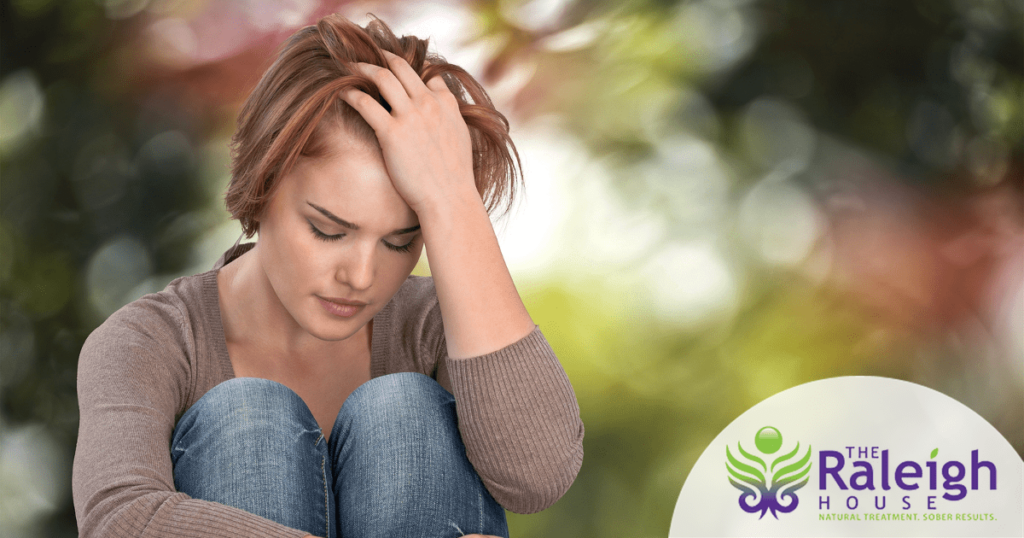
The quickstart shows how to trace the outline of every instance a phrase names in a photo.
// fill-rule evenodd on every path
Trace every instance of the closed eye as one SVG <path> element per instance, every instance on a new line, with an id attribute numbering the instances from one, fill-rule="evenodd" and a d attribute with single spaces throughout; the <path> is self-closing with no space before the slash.
<path id="1" fill-rule="evenodd" d="M 393 251 L 405 253 L 410 252 L 412 246 L 414 241 L 411 241 L 407 244 L 402 246 L 398 246 L 385 242 L 384 243 L 386 247 Z"/>
<path id="2" fill-rule="evenodd" d="M 347 234 L 328 235 L 316 228 L 311 222 L 307 221 L 314 236 L 316 239 L 326 242 L 338 241 Z M 404 245 L 394 245 L 385 241 L 381 241 L 388 249 L 395 252 L 406 253 L 410 252 L 415 239 Z"/>
<path id="3" fill-rule="evenodd" d="M 314 236 L 318 239 L 326 242 L 330 242 L 339 240 L 346 235 L 345 234 L 329 235 L 324 233 L 315 227 L 311 222 L 307 221 L 309 225 Z"/>

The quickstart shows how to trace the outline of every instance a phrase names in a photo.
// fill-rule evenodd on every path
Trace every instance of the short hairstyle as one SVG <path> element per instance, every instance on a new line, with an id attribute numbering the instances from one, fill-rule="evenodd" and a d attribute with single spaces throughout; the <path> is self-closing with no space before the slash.
<path id="1" fill-rule="evenodd" d="M 508 133 L 510 125 L 504 115 L 497 111 L 481 85 L 462 68 L 427 50 L 429 40 L 410 36 L 396 37 L 389 27 L 374 15 L 364 29 L 336 13 L 296 32 L 282 46 L 275 61 L 265 73 L 243 105 L 231 143 L 231 179 L 225 197 L 227 209 L 241 223 L 245 237 L 251 237 L 259 230 L 259 221 L 280 179 L 286 176 L 300 156 L 317 157 L 324 153 L 325 130 L 336 125 L 344 126 L 351 135 L 379 147 L 375 133 L 358 112 L 338 96 L 350 87 L 369 94 L 390 110 L 372 79 L 356 70 L 352 64 L 362 62 L 389 68 L 382 49 L 404 58 L 424 81 L 440 75 L 459 102 L 460 113 L 468 126 L 472 142 L 473 171 L 477 190 L 489 214 L 504 202 L 506 211 L 511 207 L 522 172 L 521 161 Z"/>

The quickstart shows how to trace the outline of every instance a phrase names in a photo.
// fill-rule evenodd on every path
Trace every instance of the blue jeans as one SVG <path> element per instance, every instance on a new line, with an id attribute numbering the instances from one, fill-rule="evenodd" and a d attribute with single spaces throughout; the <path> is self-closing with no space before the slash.
<path id="1" fill-rule="evenodd" d="M 473 533 L 508 536 L 504 509 L 491 497 L 468 460 L 458 429 L 454 397 L 428 376 L 416 373 L 398 373 L 375 378 L 357 388 L 342 405 L 328 443 L 308 407 L 296 393 L 278 382 L 256 378 L 234 378 L 212 388 L 181 417 L 173 432 L 171 451 L 176 489 L 195 498 L 230 505 L 317 536 L 355 538 L 386 537 L 455 537 Z"/>

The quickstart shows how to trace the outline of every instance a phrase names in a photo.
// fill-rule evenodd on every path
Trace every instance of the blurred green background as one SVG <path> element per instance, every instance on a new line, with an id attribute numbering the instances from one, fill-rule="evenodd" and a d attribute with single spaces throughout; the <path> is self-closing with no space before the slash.
<path id="1" fill-rule="evenodd" d="M 877 375 L 909 380 L 941 391 L 979 412 L 1024 455 L 1024 6 L 1019 0 L 808 1 L 756 0 L 370 2 L 151 0 L 3 0 L 0 31 L 0 522 L 5 537 L 77 535 L 70 493 L 70 467 L 77 435 L 76 362 L 84 338 L 115 309 L 182 276 L 207 270 L 241 232 L 221 204 L 228 177 L 228 143 L 238 109 L 286 35 L 338 10 L 363 25 L 372 11 L 400 34 L 430 36 L 437 51 L 481 80 L 508 119 L 525 164 L 526 198 L 516 211 L 496 222 L 505 255 L 528 308 L 557 352 L 576 390 L 586 428 L 584 465 L 572 489 L 554 507 L 533 516 L 509 515 L 513 536 L 666 537 L 677 495 L 692 464 L 717 433 L 746 409 L 773 394 L 808 381 L 842 375 Z"/>

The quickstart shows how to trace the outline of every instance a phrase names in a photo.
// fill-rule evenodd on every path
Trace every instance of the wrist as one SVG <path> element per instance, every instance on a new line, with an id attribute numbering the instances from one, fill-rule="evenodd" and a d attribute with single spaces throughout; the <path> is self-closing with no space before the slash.
<path id="1" fill-rule="evenodd" d="M 467 212 L 481 212 L 486 214 L 482 199 L 474 188 L 458 190 L 453 189 L 442 192 L 424 201 L 417 206 L 412 208 L 416 213 L 421 225 L 425 228 L 431 223 L 440 222 L 450 219 L 458 219 Z"/>

